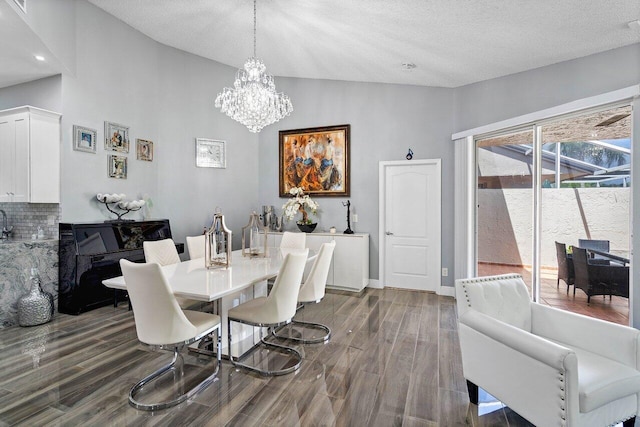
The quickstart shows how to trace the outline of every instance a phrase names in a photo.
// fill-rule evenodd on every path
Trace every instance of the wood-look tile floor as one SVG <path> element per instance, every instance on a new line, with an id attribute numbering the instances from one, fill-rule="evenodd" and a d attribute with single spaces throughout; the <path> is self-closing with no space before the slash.
<path id="1" fill-rule="evenodd" d="M 137 341 L 133 316 L 122 303 L 118 308 L 105 307 L 77 316 L 59 315 L 49 324 L 27 328 L 13 327 L 0 330 L 0 425 L 112 426 L 141 425 L 164 426 L 436 426 L 472 425 L 477 426 L 527 426 L 528 422 L 500 404 L 478 408 L 469 404 L 462 368 L 455 316 L 455 300 L 433 294 L 390 289 L 380 290 L 368 289 L 359 296 L 330 292 L 320 304 L 310 306 L 299 313 L 300 319 L 322 322 L 332 327 L 333 335 L 329 343 L 300 346 L 305 358 L 298 373 L 279 377 L 265 378 L 237 370 L 224 361 L 218 380 L 192 400 L 176 407 L 154 413 L 139 411 L 128 405 L 127 395 L 132 384 L 171 358 L 169 353 L 152 351 Z M 174 385 L 188 387 L 215 369 L 215 360 L 185 353 L 185 374 Z M 165 384 L 172 385 L 174 378 L 170 377 Z"/>

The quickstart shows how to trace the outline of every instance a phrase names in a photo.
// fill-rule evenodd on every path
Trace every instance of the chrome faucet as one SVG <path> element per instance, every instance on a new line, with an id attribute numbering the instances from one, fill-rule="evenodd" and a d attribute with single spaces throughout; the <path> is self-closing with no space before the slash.
<path id="1" fill-rule="evenodd" d="M 10 236 L 12 232 L 13 228 L 13 226 L 8 226 L 7 216 L 4 210 L 0 209 L 0 213 L 2 214 L 3 220 L 3 224 L 1 232 L 0 239 L 8 239 Z"/>

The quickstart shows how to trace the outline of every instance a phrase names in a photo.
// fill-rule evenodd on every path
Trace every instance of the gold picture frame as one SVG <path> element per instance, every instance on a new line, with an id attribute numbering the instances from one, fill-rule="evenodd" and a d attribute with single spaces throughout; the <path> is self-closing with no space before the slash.
<path id="1" fill-rule="evenodd" d="M 279 197 L 289 197 L 289 190 L 294 187 L 302 187 L 306 194 L 316 197 L 348 197 L 350 193 L 350 177 L 349 162 L 350 140 L 350 124 L 342 125 L 279 131 Z"/>
<path id="2" fill-rule="evenodd" d="M 108 176 L 112 178 L 121 179 L 127 179 L 127 157 L 123 156 L 113 155 L 108 155 Z"/>
<path id="3" fill-rule="evenodd" d="M 136 139 L 136 159 L 143 161 L 149 161 L 149 162 L 153 161 L 154 150 L 154 146 L 153 141 L 140 139 Z"/>

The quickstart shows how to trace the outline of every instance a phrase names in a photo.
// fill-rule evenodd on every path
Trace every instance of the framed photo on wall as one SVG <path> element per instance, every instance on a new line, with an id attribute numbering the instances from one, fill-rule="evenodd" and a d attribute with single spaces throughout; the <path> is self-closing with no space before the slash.
<path id="1" fill-rule="evenodd" d="M 105 150 L 127 153 L 129 152 L 129 127 L 111 122 L 105 122 Z"/>
<path id="2" fill-rule="evenodd" d="M 222 168 L 226 168 L 226 143 L 225 141 L 202 138 L 196 138 L 196 167 Z"/>
<path id="3" fill-rule="evenodd" d="M 345 197 L 350 195 L 349 166 L 350 136 L 350 124 L 333 126 L 279 131 L 279 189 L 280 197 L 289 197 L 289 190 L 293 187 L 302 187 L 306 194 L 313 196 L 336 196 Z"/>
<path id="4" fill-rule="evenodd" d="M 136 139 L 136 150 L 137 160 L 148 161 L 153 161 L 153 142 L 148 140 Z"/>
<path id="5" fill-rule="evenodd" d="M 97 137 L 97 131 L 93 129 L 88 128 L 76 125 L 73 125 L 73 149 L 77 151 L 89 152 L 90 153 L 96 153 Z"/>
<path id="6" fill-rule="evenodd" d="M 113 155 L 108 155 L 108 176 L 113 178 L 122 179 L 127 179 L 127 157 L 123 156 Z"/>

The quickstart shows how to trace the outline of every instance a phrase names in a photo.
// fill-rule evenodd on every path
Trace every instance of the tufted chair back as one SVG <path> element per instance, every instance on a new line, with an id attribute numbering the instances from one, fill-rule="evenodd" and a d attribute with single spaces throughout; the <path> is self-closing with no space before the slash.
<path id="1" fill-rule="evenodd" d="M 459 318 L 470 308 L 483 313 L 491 317 L 524 330 L 531 332 L 531 311 L 530 307 L 531 301 L 528 291 L 520 275 L 514 274 L 504 274 L 506 275 L 489 276 L 467 279 L 458 279 L 455 284 L 458 314 Z"/>

